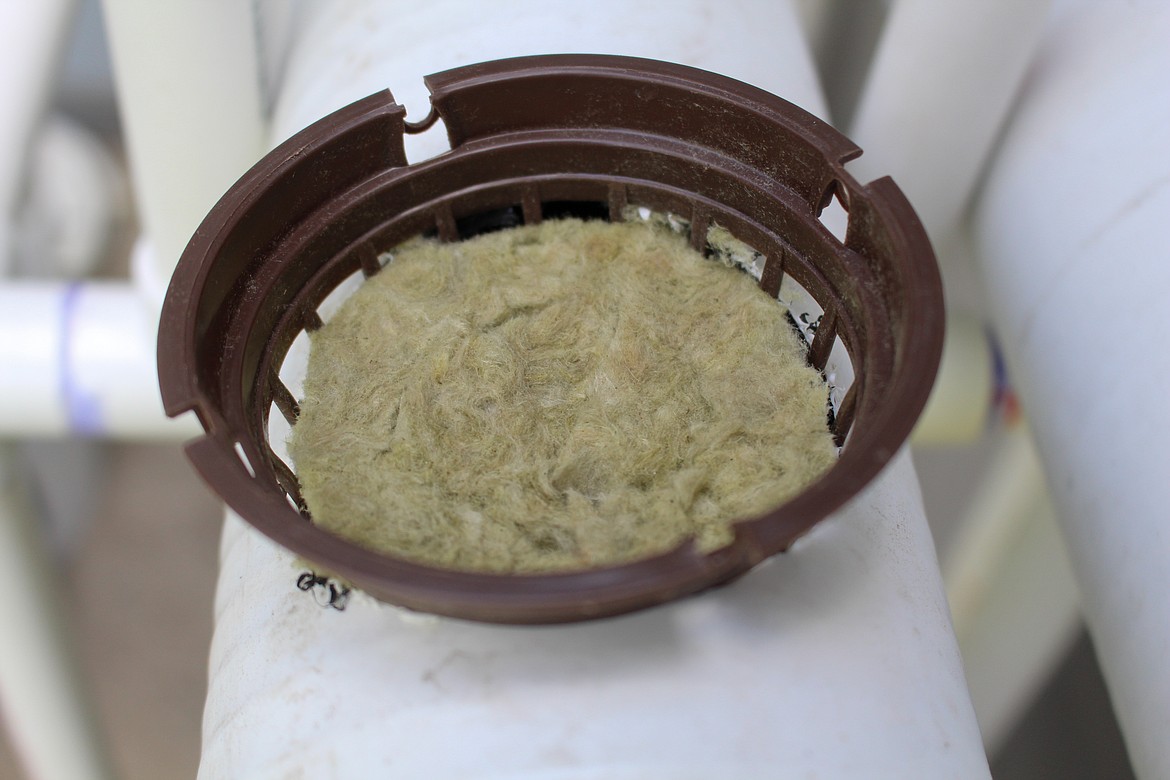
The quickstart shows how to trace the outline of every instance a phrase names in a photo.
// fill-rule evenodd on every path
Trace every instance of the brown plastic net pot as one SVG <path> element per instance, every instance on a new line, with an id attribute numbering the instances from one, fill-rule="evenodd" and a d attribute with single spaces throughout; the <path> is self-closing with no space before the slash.
<path id="1" fill-rule="evenodd" d="M 782 550 L 867 485 L 903 444 L 928 397 L 942 349 L 943 311 L 938 271 L 925 232 L 898 187 L 887 177 L 862 186 L 843 167 L 861 150 L 821 121 L 778 97 L 726 77 L 672 64 L 623 57 L 560 55 L 488 62 L 429 76 L 432 114 L 413 126 L 388 91 L 375 94 L 327 116 L 272 151 L 234 185 L 205 218 L 181 257 L 162 309 L 158 358 L 162 394 L 168 415 L 195 410 L 207 434 L 187 444 L 187 453 L 202 476 L 237 513 L 276 542 L 385 601 L 420 611 L 503 624 L 567 622 L 623 613 L 676 599 L 728 581 Z M 321 302 L 346 279 L 378 273 L 380 254 L 421 233 L 452 242 L 487 229 L 567 214 L 622 220 L 632 208 L 672 216 L 699 250 L 708 250 L 708 229 L 717 224 L 755 251 L 745 268 L 802 323 L 810 363 L 838 385 L 830 392 L 833 432 L 843 448 L 835 465 L 797 496 L 761 516 L 737 520 L 731 545 L 703 555 L 689 542 L 655 558 L 578 572 L 526 575 L 469 573 L 427 566 L 365 549 L 312 524 L 292 468 L 274 453 L 268 434 L 271 415 L 295 422 L 299 405 L 280 374 L 293 339 L 322 325 Z M 408 166 L 402 135 L 425 130 L 440 117 L 453 149 L 431 159 Z M 849 212 L 844 242 L 836 239 L 817 217 L 835 196 Z"/>

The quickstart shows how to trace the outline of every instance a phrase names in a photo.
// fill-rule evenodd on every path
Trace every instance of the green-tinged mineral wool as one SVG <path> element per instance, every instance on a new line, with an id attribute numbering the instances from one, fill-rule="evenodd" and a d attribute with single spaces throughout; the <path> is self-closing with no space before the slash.
<path id="1" fill-rule="evenodd" d="M 693 536 L 701 550 L 717 549 L 731 541 L 730 520 L 761 514 L 798 492 L 834 462 L 836 450 L 826 424 L 826 385 L 805 362 L 805 348 L 788 324 L 783 309 L 745 273 L 701 257 L 681 236 L 649 224 L 560 220 L 502 231 L 447 245 L 419 238 L 397 248 L 383 270 L 363 285 L 313 337 L 301 413 L 289 445 L 315 523 L 359 544 L 412 560 L 453 569 L 501 572 L 573 571 L 653 556 Z"/>

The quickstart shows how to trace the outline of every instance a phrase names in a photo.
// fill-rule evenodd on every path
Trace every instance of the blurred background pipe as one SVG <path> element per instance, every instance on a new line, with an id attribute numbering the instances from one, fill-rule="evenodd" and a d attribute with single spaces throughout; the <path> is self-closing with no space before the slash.
<path id="1" fill-rule="evenodd" d="M 37 3 L 0 2 L 0 103 L 4 112 L 4 120 L 0 122 L 0 277 L 8 270 L 11 253 L 11 227 L 26 178 L 28 155 L 35 129 L 41 121 L 54 82 L 60 53 L 75 4 L 69 0 L 45 0 Z"/>
<path id="2" fill-rule="evenodd" d="M 1040 464 L 1028 431 L 1021 425 L 1000 435 L 989 466 L 958 525 L 959 533 L 943 563 L 948 600 L 985 746 L 990 754 L 996 754 L 1071 645 L 1080 627 L 1079 593 L 1074 582 Z"/>
<path id="3" fill-rule="evenodd" d="M 980 195 L 974 221 L 994 322 L 1036 440 L 1083 601 L 1082 605 L 1137 773 L 1146 778 L 1170 777 L 1170 742 L 1165 735 L 1170 709 L 1170 481 L 1164 444 L 1170 429 L 1170 406 L 1164 401 L 1170 375 L 1164 338 L 1170 331 L 1170 262 L 1166 262 L 1165 227 L 1170 210 L 1170 53 L 1170 7 L 1157 1 L 1102 5 L 1080 0 L 1064 4 L 1039 55 Z"/>
<path id="4" fill-rule="evenodd" d="M 227 188 L 263 154 L 266 129 L 253 4 L 227 0 L 181 1 L 154 3 L 135 0 L 103 0 L 118 97 L 138 209 L 152 251 L 138 273 L 138 281 L 154 307 L 160 306 L 175 263 L 201 220 Z"/>
<path id="5" fill-rule="evenodd" d="M 963 444 L 975 441 L 986 433 L 997 416 L 1004 412 L 1000 407 L 1005 401 L 1006 381 L 997 374 L 997 350 L 988 328 L 980 318 L 959 312 L 950 312 L 947 319 L 943 358 L 930 398 L 912 434 L 912 442 L 916 447 Z"/>
<path id="6" fill-rule="evenodd" d="M 934 241 L 941 241 L 959 220 L 1041 35 L 1050 0 L 955 0 L 941 4 L 935 0 L 896 0 L 891 7 L 848 134 L 868 153 L 853 164 L 851 170 L 865 181 L 879 174 L 891 174 L 909 198 Z"/>
<path id="7" fill-rule="evenodd" d="M 38 512 L 10 444 L 0 440 L 0 570 L 9 584 L 8 593 L 0 602 L 0 625 L 5 633 L 0 644 L 0 702 L 8 732 L 31 780 L 111 780 L 113 776 L 101 747 L 97 726 L 89 711 L 74 660 L 60 602 L 55 567 L 48 556 Z"/>
<path id="8" fill-rule="evenodd" d="M 0 361 L 4 368 L 0 375 L 0 436 L 38 437 L 95 436 L 136 439 L 178 439 L 194 435 L 199 430 L 192 417 L 170 420 L 163 412 L 156 381 L 154 325 L 157 315 L 132 283 L 111 281 L 65 282 L 25 281 L 0 285 Z"/>

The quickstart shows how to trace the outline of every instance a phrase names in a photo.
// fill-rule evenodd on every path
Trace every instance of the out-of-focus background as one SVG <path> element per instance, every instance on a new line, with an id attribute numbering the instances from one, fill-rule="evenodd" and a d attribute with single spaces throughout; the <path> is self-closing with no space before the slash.
<path id="1" fill-rule="evenodd" d="M 198 765 L 222 508 L 187 464 L 176 441 L 112 441 L 77 431 L 23 438 L 0 430 L 4 458 L 0 481 L 31 507 L 34 526 L 18 532 L 39 535 L 47 555 L 44 580 L 8 579 L 6 600 L 36 609 L 60 608 L 62 637 L 104 751 L 117 778 L 193 778 Z M 969 656 L 968 677 L 996 780 L 1036 778 L 1126 778 L 1133 774 L 1105 684 L 1077 605 L 1077 596 L 1037 463 L 1008 382 L 989 388 L 998 397 L 976 414 L 975 431 L 952 437 L 922 437 L 913 450 L 926 508 L 950 593 L 961 649 Z M 17 168 L 7 233 L 8 257 L 0 272 L 16 279 L 126 278 L 138 228 L 101 2 L 86 0 L 65 6 L 68 19 L 58 55 L 43 59 L 52 76 L 46 116 L 38 122 Z M 835 125 L 849 129 L 866 109 L 861 94 L 895 1 L 851 2 L 797 1 Z M 968 264 L 946 263 L 948 301 L 967 321 L 976 352 L 994 349 L 980 340 L 987 311 L 983 284 Z M 1020 593 L 1047 593 L 1052 607 L 1035 610 L 1025 619 L 988 599 L 1004 598 L 986 579 L 1010 579 Z M 295 40 L 300 3 L 254 3 L 272 21 L 271 40 Z M 1037 28 L 1055 36 L 1073 3 L 1034 3 Z M 0 734 L 0 778 L 26 778 L 19 749 Z M 1030 546 L 1057 545 L 1054 554 L 1009 561 L 1005 550 Z M 1016 86 L 1025 89 L 1052 61 L 1031 65 L 1032 49 Z M 0 721 L 7 727 L 23 713 L 0 700 Z M 0 19 L 17 18 L 26 4 L 8 2 Z M 972 517 L 1010 517 L 1016 520 L 973 525 Z M 981 95 L 971 95 L 970 111 L 978 113 Z M 997 468 L 1009 472 L 997 479 L 988 475 Z M 19 381 L 0 376 L 0 388 Z M 1042 647 L 1027 648 L 1032 633 Z M 0 27 L 0 49 L 9 32 Z M 19 330 L 1 337 L 20 340 Z"/>

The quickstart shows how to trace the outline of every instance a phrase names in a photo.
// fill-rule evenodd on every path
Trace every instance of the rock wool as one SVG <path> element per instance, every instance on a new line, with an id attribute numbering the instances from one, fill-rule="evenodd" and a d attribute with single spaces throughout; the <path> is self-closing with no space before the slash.
<path id="1" fill-rule="evenodd" d="M 669 229 L 640 222 L 610 223 L 565 219 L 491 233 L 453 244 L 418 238 L 395 249 L 382 271 L 365 283 L 313 337 L 301 412 L 289 445 L 314 523 L 362 545 L 415 561 L 458 570 L 524 573 L 578 570 L 654 556 L 692 537 L 707 552 L 731 541 L 730 521 L 762 514 L 798 492 L 835 462 L 836 450 L 826 422 L 827 389 L 778 303 L 761 291 L 749 274 L 705 258 Z"/>

